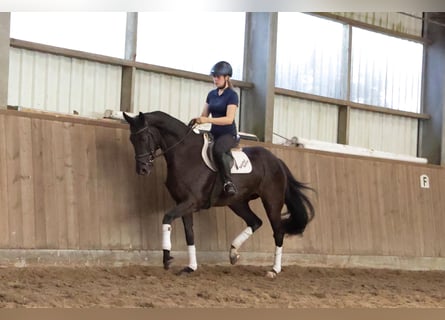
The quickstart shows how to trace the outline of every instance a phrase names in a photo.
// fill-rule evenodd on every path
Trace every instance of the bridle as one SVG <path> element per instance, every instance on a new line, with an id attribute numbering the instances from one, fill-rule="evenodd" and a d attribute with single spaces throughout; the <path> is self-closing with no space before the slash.
<path id="1" fill-rule="evenodd" d="M 136 136 L 147 130 L 151 140 L 150 141 L 150 151 L 146 152 L 142 154 L 136 154 L 135 157 L 136 162 L 137 162 L 142 165 L 147 165 L 152 166 L 155 158 L 156 158 L 155 153 L 156 148 L 153 148 L 152 143 L 152 141 L 154 141 L 153 137 L 153 133 L 150 131 L 148 126 L 145 126 L 137 131 L 130 134 L 130 136 Z"/>
<path id="2" fill-rule="evenodd" d="M 179 144 L 184 141 L 187 136 L 193 131 L 193 126 L 189 126 L 187 133 L 179 140 L 171 146 L 164 151 L 156 155 L 156 151 L 160 146 L 153 147 L 152 141 L 154 141 L 154 134 L 150 131 L 148 126 L 145 126 L 137 131 L 130 134 L 130 136 L 135 136 L 140 134 L 146 130 L 150 136 L 150 151 L 146 152 L 142 154 L 136 154 L 135 159 L 138 163 L 145 166 L 147 165 L 152 166 L 155 159 L 165 154 L 174 148 Z"/>

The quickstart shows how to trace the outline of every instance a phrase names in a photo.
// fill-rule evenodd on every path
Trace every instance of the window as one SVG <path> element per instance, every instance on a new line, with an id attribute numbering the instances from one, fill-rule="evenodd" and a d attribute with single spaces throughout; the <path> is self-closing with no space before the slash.
<path id="1" fill-rule="evenodd" d="M 13 38 L 66 48 L 121 58 L 124 58 L 125 46 L 126 12 L 13 12 L 11 15 L 11 38 Z"/>
<path id="2" fill-rule="evenodd" d="M 245 13 L 241 12 L 140 12 L 138 16 L 138 39 L 136 60 L 142 62 L 195 72 L 209 74 L 211 67 L 220 60 L 228 61 L 232 66 L 234 71 L 233 78 L 241 80 L 242 76 L 244 48 Z"/>
<path id="3" fill-rule="evenodd" d="M 356 28 L 352 29 L 352 66 L 351 89 L 351 100 L 355 102 L 385 107 L 400 110 L 414 112 L 420 112 L 421 98 L 421 84 L 423 49 L 422 44 Z"/>
<path id="4" fill-rule="evenodd" d="M 340 23 L 302 13 L 280 12 L 278 18 L 276 86 L 283 88 L 322 96 L 348 100 L 359 103 L 418 113 L 421 107 L 421 88 L 423 53 L 423 44 L 361 29 L 356 27 L 352 27 L 352 35 L 349 35 L 348 26 Z M 352 36 L 351 60 L 350 93 L 347 97 L 348 65 L 348 36 Z"/>
<path id="5" fill-rule="evenodd" d="M 305 14 L 292 12 L 279 12 L 278 18 L 276 81 L 276 86 L 287 89 L 318 95 L 336 98 L 346 99 L 347 69 L 347 27 L 343 24 Z"/>

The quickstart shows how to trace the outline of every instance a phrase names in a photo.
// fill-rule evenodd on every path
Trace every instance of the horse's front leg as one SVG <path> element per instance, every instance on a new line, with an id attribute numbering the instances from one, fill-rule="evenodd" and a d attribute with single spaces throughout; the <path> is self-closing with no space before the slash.
<path id="1" fill-rule="evenodd" d="M 196 250 L 194 242 L 193 219 L 193 214 L 183 215 L 182 217 L 184 228 L 187 246 L 188 250 L 189 264 L 183 269 L 182 269 L 180 273 L 190 273 L 196 271 L 197 267 Z"/>
<path id="2" fill-rule="evenodd" d="M 172 262 L 173 258 L 170 254 L 171 250 L 171 225 L 174 220 L 179 217 L 184 217 L 183 220 L 184 226 L 187 230 L 186 224 L 187 225 L 191 224 L 192 233 L 190 238 L 193 244 L 193 248 L 189 249 L 189 253 L 194 248 L 193 225 L 193 219 L 192 214 L 195 210 L 195 206 L 191 203 L 187 202 L 184 202 L 179 204 L 164 215 L 162 225 L 162 238 L 163 260 L 164 269 L 168 270 Z M 186 230 L 186 238 L 187 236 L 187 232 Z"/>
<path id="3" fill-rule="evenodd" d="M 173 258 L 170 254 L 171 248 L 171 224 L 163 224 L 162 227 L 162 239 L 163 259 L 163 265 L 165 270 L 169 269 L 170 265 L 172 262 Z"/>

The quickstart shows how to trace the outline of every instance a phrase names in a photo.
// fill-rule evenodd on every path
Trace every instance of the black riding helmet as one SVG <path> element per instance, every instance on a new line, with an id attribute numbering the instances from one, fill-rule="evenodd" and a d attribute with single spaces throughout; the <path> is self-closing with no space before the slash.
<path id="1" fill-rule="evenodd" d="M 220 61 L 213 66 L 210 73 L 213 76 L 219 76 L 223 75 L 224 76 L 229 75 L 227 76 L 232 77 L 232 73 L 233 73 L 231 65 L 228 62 L 224 61 Z"/>

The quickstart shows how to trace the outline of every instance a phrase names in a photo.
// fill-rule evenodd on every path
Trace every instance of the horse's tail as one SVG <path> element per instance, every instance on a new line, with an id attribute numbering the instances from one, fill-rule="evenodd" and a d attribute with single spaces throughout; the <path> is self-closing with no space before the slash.
<path id="1" fill-rule="evenodd" d="M 312 188 L 308 187 L 304 184 L 297 181 L 294 177 L 285 163 L 280 159 L 282 167 L 287 177 L 287 185 L 285 195 L 285 201 L 288 211 L 288 216 L 283 219 L 281 223 L 281 227 L 286 234 L 295 235 L 302 234 L 308 224 L 314 217 L 314 208 L 310 200 L 303 192 L 303 190 L 310 190 L 314 191 Z"/>

